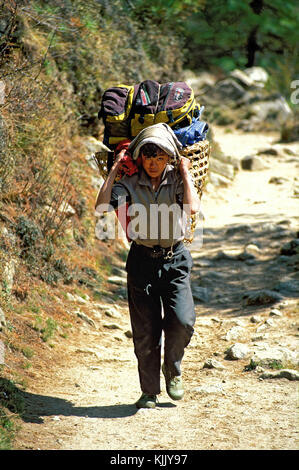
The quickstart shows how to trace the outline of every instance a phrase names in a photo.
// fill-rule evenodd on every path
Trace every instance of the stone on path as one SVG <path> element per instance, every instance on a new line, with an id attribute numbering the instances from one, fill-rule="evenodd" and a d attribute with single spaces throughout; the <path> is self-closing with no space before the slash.
<path id="1" fill-rule="evenodd" d="M 213 358 L 208 358 L 205 362 L 203 366 L 203 368 L 214 369 L 218 369 L 220 370 L 225 369 L 225 366 L 221 363 Z"/>
<path id="2" fill-rule="evenodd" d="M 282 367 L 286 364 L 292 364 L 298 366 L 299 358 L 297 354 L 287 348 L 283 347 L 271 347 L 268 345 L 262 345 L 259 349 L 255 350 L 250 363 L 252 367 L 260 366 L 265 367 Z"/>
<path id="3" fill-rule="evenodd" d="M 261 289 L 263 290 L 254 291 L 247 293 L 243 295 L 243 302 L 244 306 L 259 305 L 269 304 L 281 301 L 282 300 L 282 296 L 277 292 L 265 289 Z"/>
<path id="4" fill-rule="evenodd" d="M 83 312 L 79 310 L 76 312 L 75 312 L 77 316 L 87 323 L 94 327 L 95 329 L 96 327 L 96 325 L 94 321 Z"/>
<path id="5" fill-rule="evenodd" d="M 282 369 L 278 371 L 267 371 L 263 373 L 260 377 L 260 379 L 273 379 L 278 378 L 276 379 L 285 378 L 292 381 L 294 381 L 299 380 L 299 371 L 295 370 L 287 369 Z"/>
<path id="6" fill-rule="evenodd" d="M 237 360 L 245 358 L 248 354 L 249 353 L 249 349 L 247 345 L 242 343 L 235 343 L 225 351 L 226 355 L 227 358 L 230 359 Z"/>

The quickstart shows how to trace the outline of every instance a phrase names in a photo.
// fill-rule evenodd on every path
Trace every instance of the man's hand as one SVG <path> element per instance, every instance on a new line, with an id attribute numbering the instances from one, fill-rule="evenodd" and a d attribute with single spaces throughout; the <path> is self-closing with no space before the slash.
<path id="1" fill-rule="evenodd" d="M 116 157 L 116 158 L 113 164 L 111 169 L 117 170 L 120 165 L 123 158 L 127 151 L 128 150 L 124 149 L 120 151 Z"/>
<path id="2" fill-rule="evenodd" d="M 181 156 L 181 158 L 179 166 L 179 170 L 181 174 L 182 177 L 187 175 L 191 166 L 191 162 L 188 158 Z"/>

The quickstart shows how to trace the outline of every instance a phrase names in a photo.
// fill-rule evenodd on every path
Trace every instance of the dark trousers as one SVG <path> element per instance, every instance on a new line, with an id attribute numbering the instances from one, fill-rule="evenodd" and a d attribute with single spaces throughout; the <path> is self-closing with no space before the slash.
<path id="1" fill-rule="evenodd" d="M 193 333 L 193 327 L 195 320 L 194 304 L 190 284 L 190 273 L 193 262 L 189 251 L 181 242 L 174 250 L 174 256 L 170 259 L 166 259 L 162 256 L 158 258 L 152 258 L 144 248 L 132 243 L 126 265 L 128 285 L 128 299 L 134 346 L 134 351 L 137 358 L 141 391 L 148 394 L 160 394 L 160 376 L 162 331 L 164 330 L 164 361 L 166 369 L 170 376 L 181 376 L 181 362 L 184 354 L 184 350 L 189 343 Z"/>

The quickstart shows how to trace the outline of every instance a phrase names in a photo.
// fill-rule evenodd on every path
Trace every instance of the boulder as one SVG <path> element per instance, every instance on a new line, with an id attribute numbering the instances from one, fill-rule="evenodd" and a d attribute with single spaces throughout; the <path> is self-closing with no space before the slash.
<path id="1" fill-rule="evenodd" d="M 261 290 L 254 291 L 247 293 L 246 292 L 243 296 L 243 306 L 261 305 L 265 305 L 274 303 L 278 302 L 282 300 L 282 296 L 277 292 L 272 291 L 272 290 L 263 289 Z"/>
<path id="2" fill-rule="evenodd" d="M 299 372 L 296 370 L 286 369 L 282 369 L 278 371 L 267 371 L 261 374 L 260 379 L 278 379 L 285 378 L 292 381 L 298 381 L 299 379 Z"/>
<path id="3" fill-rule="evenodd" d="M 294 142 L 299 141 L 299 125 L 297 124 L 290 124 L 287 122 L 286 122 L 283 127 L 282 131 L 281 132 L 281 141 L 284 142 Z"/>
<path id="4" fill-rule="evenodd" d="M 252 369 L 258 366 L 271 368 L 276 367 L 282 367 L 286 364 L 292 364 L 297 366 L 299 359 L 297 354 L 290 350 L 284 347 L 271 347 L 268 345 L 264 345 L 256 350 L 251 358 L 250 365 Z"/>
<path id="5" fill-rule="evenodd" d="M 3 236 L 7 242 L 13 246 L 15 246 L 17 242 L 17 238 L 13 232 L 8 229 L 7 228 L 6 226 L 2 226 L 1 228 L 0 226 L 0 236 Z M 2 215 L 3 217 L 3 214 Z"/>
<path id="6" fill-rule="evenodd" d="M 195 75 L 197 76 L 187 76 L 185 80 L 186 83 L 193 89 L 195 96 L 199 94 L 202 90 L 206 88 L 207 86 L 212 87 L 214 86 L 217 80 L 217 78 L 213 75 L 207 72 L 204 72 L 200 73 Z"/>
<path id="7" fill-rule="evenodd" d="M 266 148 L 259 150 L 257 154 L 259 155 L 261 154 L 275 156 L 279 156 L 279 154 L 278 150 L 272 147 L 268 147 L 270 148 Z"/>
<path id="8" fill-rule="evenodd" d="M 208 358 L 205 362 L 203 366 L 203 368 L 213 369 L 217 369 L 221 370 L 225 369 L 225 366 L 218 361 L 213 358 Z"/>
<path id="9" fill-rule="evenodd" d="M 107 281 L 110 283 L 120 285 L 125 286 L 127 285 L 127 281 L 126 277 L 116 276 L 110 276 Z"/>
<path id="10" fill-rule="evenodd" d="M 271 309 L 269 313 L 270 316 L 275 317 L 282 317 L 283 315 L 281 311 L 277 308 L 273 308 L 275 309 Z"/>
<path id="11" fill-rule="evenodd" d="M 262 88 L 264 87 L 269 78 L 269 76 L 267 72 L 264 68 L 256 66 L 255 67 L 245 68 L 244 73 L 248 78 L 254 85 L 255 86 Z"/>
<path id="12" fill-rule="evenodd" d="M 270 184 L 274 184 L 278 185 L 283 184 L 288 182 L 288 180 L 287 179 L 283 177 L 278 177 L 274 176 L 270 178 L 268 182 Z"/>
<path id="13" fill-rule="evenodd" d="M 280 96 L 275 98 L 268 101 L 260 101 L 251 105 L 249 108 L 249 113 L 254 116 L 262 123 L 266 121 L 274 121 L 281 125 L 287 122 L 292 115 L 292 111 L 286 100 L 283 96 Z"/>
<path id="14" fill-rule="evenodd" d="M 249 353 L 249 349 L 247 345 L 242 343 L 235 343 L 225 351 L 226 357 L 228 359 L 237 360 L 245 358 Z"/>
<path id="15" fill-rule="evenodd" d="M 222 175 L 218 174 L 219 173 L 210 172 L 209 175 L 209 183 L 210 183 L 214 186 L 228 186 L 231 184 L 231 180 Z"/>
<path id="16" fill-rule="evenodd" d="M 92 327 L 96 328 L 96 325 L 94 321 L 87 315 L 83 312 L 79 310 L 75 312 L 76 315 L 85 322 L 92 326 Z"/>
<path id="17" fill-rule="evenodd" d="M 263 160 L 263 159 L 257 156 L 246 156 L 242 158 L 241 163 L 241 167 L 243 170 L 247 170 L 256 171 L 263 170 L 268 168 L 268 166 Z"/>
<path id="18" fill-rule="evenodd" d="M 236 128 L 241 130 L 245 132 L 252 132 L 256 131 L 261 130 L 261 122 L 259 118 L 255 116 L 253 116 L 249 119 L 244 119 L 237 123 Z"/>
<path id="19" fill-rule="evenodd" d="M 220 99 L 224 100 L 237 101 L 245 97 L 246 91 L 237 81 L 231 78 L 227 78 L 225 79 L 220 81 L 215 85 L 213 94 L 217 94 Z"/>
<path id="20" fill-rule="evenodd" d="M 253 315 L 250 319 L 250 322 L 256 324 L 261 322 L 262 320 L 262 318 L 261 317 L 257 315 Z"/>
<path id="21" fill-rule="evenodd" d="M 252 87 L 256 86 L 255 83 L 255 82 L 248 74 L 243 71 L 239 69 L 235 69 L 229 73 L 230 77 L 231 77 L 237 81 L 241 86 L 249 88 Z"/>
<path id="22" fill-rule="evenodd" d="M 224 162 L 214 158 L 211 158 L 209 166 L 209 168 L 211 172 L 219 174 L 230 180 L 233 180 L 235 175 L 235 169 L 233 165 L 229 163 Z"/>
<path id="23" fill-rule="evenodd" d="M 224 338 L 227 341 L 235 340 L 237 339 L 244 334 L 244 328 L 243 328 L 240 326 L 233 326 L 226 334 Z"/>

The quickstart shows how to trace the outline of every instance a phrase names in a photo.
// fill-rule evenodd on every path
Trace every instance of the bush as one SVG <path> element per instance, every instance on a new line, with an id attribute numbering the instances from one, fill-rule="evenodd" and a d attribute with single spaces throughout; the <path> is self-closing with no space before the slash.
<path id="1" fill-rule="evenodd" d="M 16 234 L 20 237 L 22 244 L 23 249 L 30 249 L 34 247 L 38 241 L 42 239 L 42 234 L 40 228 L 31 220 L 23 216 L 21 216 L 17 221 L 16 230 Z"/>
<path id="2" fill-rule="evenodd" d="M 23 414 L 24 410 L 24 400 L 23 396 L 21 392 L 16 386 L 13 382 L 5 378 L 0 378 L 0 450 L 10 450 L 12 446 L 12 442 L 14 438 L 17 427 L 14 421 L 15 416 Z M 15 415 L 8 414 L 7 410 Z"/>

